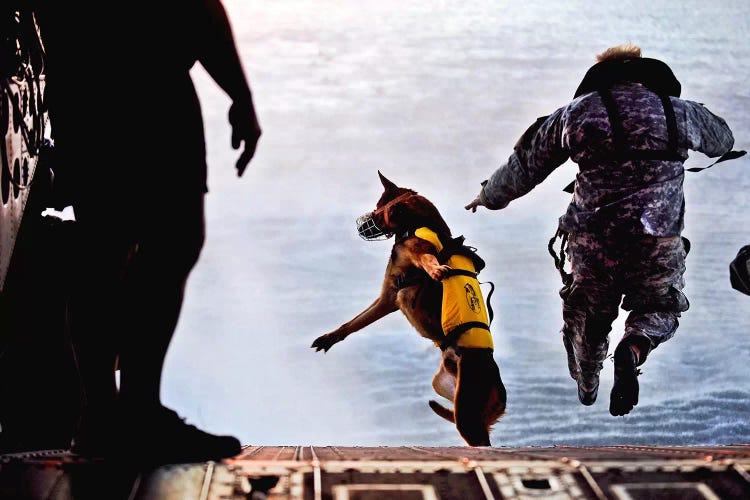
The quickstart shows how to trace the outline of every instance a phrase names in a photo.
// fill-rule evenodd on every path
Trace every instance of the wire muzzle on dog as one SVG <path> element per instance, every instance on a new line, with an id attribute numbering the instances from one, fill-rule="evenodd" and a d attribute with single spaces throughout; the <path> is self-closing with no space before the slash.
<path id="1" fill-rule="evenodd" d="M 365 240 L 370 241 L 386 240 L 393 236 L 393 233 L 387 232 L 378 226 L 373 217 L 374 212 L 370 212 L 357 218 L 356 223 L 359 236 Z"/>
<path id="2" fill-rule="evenodd" d="M 389 209 L 393 206 L 402 201 L 415 195 L 416 192 L 411 191 L 402 194 L 393 199 L 381 207 L 372 212 L 367 213 L 357 218 L 357 224 L 358 234 L 364 239 L 369 241 L 384 240 L 388 239 L 393 236 L 394 232 L 388 232 L 389 220 Z M 375 216 L 383 212 L 383 228 L 381 228 L 375 220 Z"/>

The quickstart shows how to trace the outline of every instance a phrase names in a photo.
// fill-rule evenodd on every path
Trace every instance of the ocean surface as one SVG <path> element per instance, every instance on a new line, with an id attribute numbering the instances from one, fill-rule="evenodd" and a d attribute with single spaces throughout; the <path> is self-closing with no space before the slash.
<path id="1" fill-rule="evenodd" d="M 691 303 L 674 338 L 657 349 L 642 368 L 640 403 L 630 415 L 614 418 L 607 413 L 613 363 L 605 362 L 598 401 L 591 407 L 581 406 L 567 371 L 561 336 L 560 280 L 546 246 L 571 196 L 561 190 L 575 175 L 575 165 L 568 162 L 525 197 L 501 211 L 464 211 L 484 181 L 508 156 L 517 138 L 536 119 L 567 103 L 598 52 L 626 41 L 642 46 L 644 55 L 668 62 L 682 83 L 682 97 L 704 103 L 733 127 L 737 150 L 750 148 L 750 16 L 745 2 L 688 0 L 552 1 L 394 0 L 225 0 L 264 131 L 256 156 L 243 178 L 237 179 L 226 114 L 230 101 L 199 65 L 193 69 L 206 120 L 209 169 L 206 246 L 190 279 L 180 323 L 166 361 L 163 398 L 191 422 L 215 432 L 236 434 L 246 445 L 463 445 L 454 427 L 430 411 L 431 379 L 439 364 L 439 350 L 416 333 L 398 312 L 349 337 L 324 355 L 309 348 L 312 341 L 362 311 L 377 296 L 392 242 L 365 242 L 357 236 L 354 218 L 373 209 L 381 191 L 378 170 L 399 185 L 412 188 L 434 201 L 455 234 L 463 234 L 488 263 L 481 277 L 495 282 L 495 356 L 508 391 L 508 413 L 492 430 L 493 446 L 521 446 L 639 444 L 685 445 L 750 443 L 750 299 L 729 287 L 728 265 L 742 245 L 750 244 L 750 160 L 745 158 L 686 176 L 686 235 L 693 243 L 687 264 L 685 292 Z M 611 335 L 611 352 L 622 335 L 623 310 Z M 695 152 L 687 166 L 704 166 L 711 161 Z"/>

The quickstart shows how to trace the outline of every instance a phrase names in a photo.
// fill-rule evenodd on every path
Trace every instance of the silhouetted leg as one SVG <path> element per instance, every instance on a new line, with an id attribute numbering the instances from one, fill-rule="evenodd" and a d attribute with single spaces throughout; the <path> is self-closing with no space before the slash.
<path id="1" fill-rule="evenodd" d="M 132 248 L 123 235 L 114 234 L 110 222 L 82 209 L 76 211 L 78 238 L 75 267 L 76 273 L 69 309 L 70 328 L 83 394 L 83 406 L 77 432 L 73 441 L 73 451 L 90 454 L 98 454 L 102 443 L 101 436 L 107 434 L 111 423 L 117 392 L 115 380 L 115 365 L 119 344 L 119 327 L 122 315 L 122 276 Z"/>
<path id="2" fill-rule="evenodd" d="M 194 197 L 172 208 L 174 217 L 165 217 L 165 223 L 149 229 L 140 240 L 126 282 L 129 310 L 123 334 L 120 362 L 120 401 L 132 406 L 160 407 L 160 389 L 163 366 L 169 345 L 180 315 L 187 279 L 199 257 L 204 239 L 203 193 L 199 193 Z"/>
<path id="3" fill-rule="evenodd" d="M 140 240 L 127 281 L 130 311 L 123 337 L 121 361 L 120 407 L 123 415 L 121 435 L 125 436 L 118 451 L 118 455 L 160 463 L 193 462 L 216 460 L 236 455 L 242 450 L 239 441 L 231 436 L 212 435 L 184 422 L 176 413 L 160 404 L 160 388 L 164 360 L 179 317 L 187 279 L 200 254 L 204 238 L 203 193 L 196 193 L 195 197 L 178 200 L 154 214 L 157 218 Z"/>

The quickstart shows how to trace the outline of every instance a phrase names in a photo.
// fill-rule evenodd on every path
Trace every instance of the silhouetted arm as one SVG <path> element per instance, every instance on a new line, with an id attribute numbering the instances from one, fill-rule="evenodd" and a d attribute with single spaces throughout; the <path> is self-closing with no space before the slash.
<path id="1" fill-rule="evenodd" d="M 205 26 L 206 30 L 198 60 L 214 80 L 227 94 L 233 101 L 229 111 L 229 121 L 232 127 L 232 147 L 237 150 L 244 141 L 244 148 L 236 164 L 238 176 L 242 175 L 254 154 L 261 134 L 261 129 L 256 115 L 250 88 L 239 57 L 230 23 L 223 5 L 220 0 L 203 0 L 208 16 Z"/>

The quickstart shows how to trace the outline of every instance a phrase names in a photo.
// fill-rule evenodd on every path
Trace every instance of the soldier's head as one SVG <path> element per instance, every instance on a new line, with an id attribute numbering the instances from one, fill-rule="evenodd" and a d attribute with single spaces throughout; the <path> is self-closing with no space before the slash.
<path id="1" fill-rule="evenodd" d="M 642 57 L 640 47 L 629 43 L 611 47 L 596 56 L 597 61 L 587 72 L 574 95 L 576 98 L 584 94 L 608 88 L 619 83 L 626 82 L 638 83 L 657 93 L 678 97 L 680 96 L 681 86 L 671 70 L 664 62 L 655 59 Z"/>
<path id="2" fill-rule="evenodd" d="M 623 44 L 609 48 L 596 56 L 596 61 L 599 62 L 614 60 L 619 60 L 641 58 L 641 48 L 635 45 L 629 43 L 627 44 Z"/>

